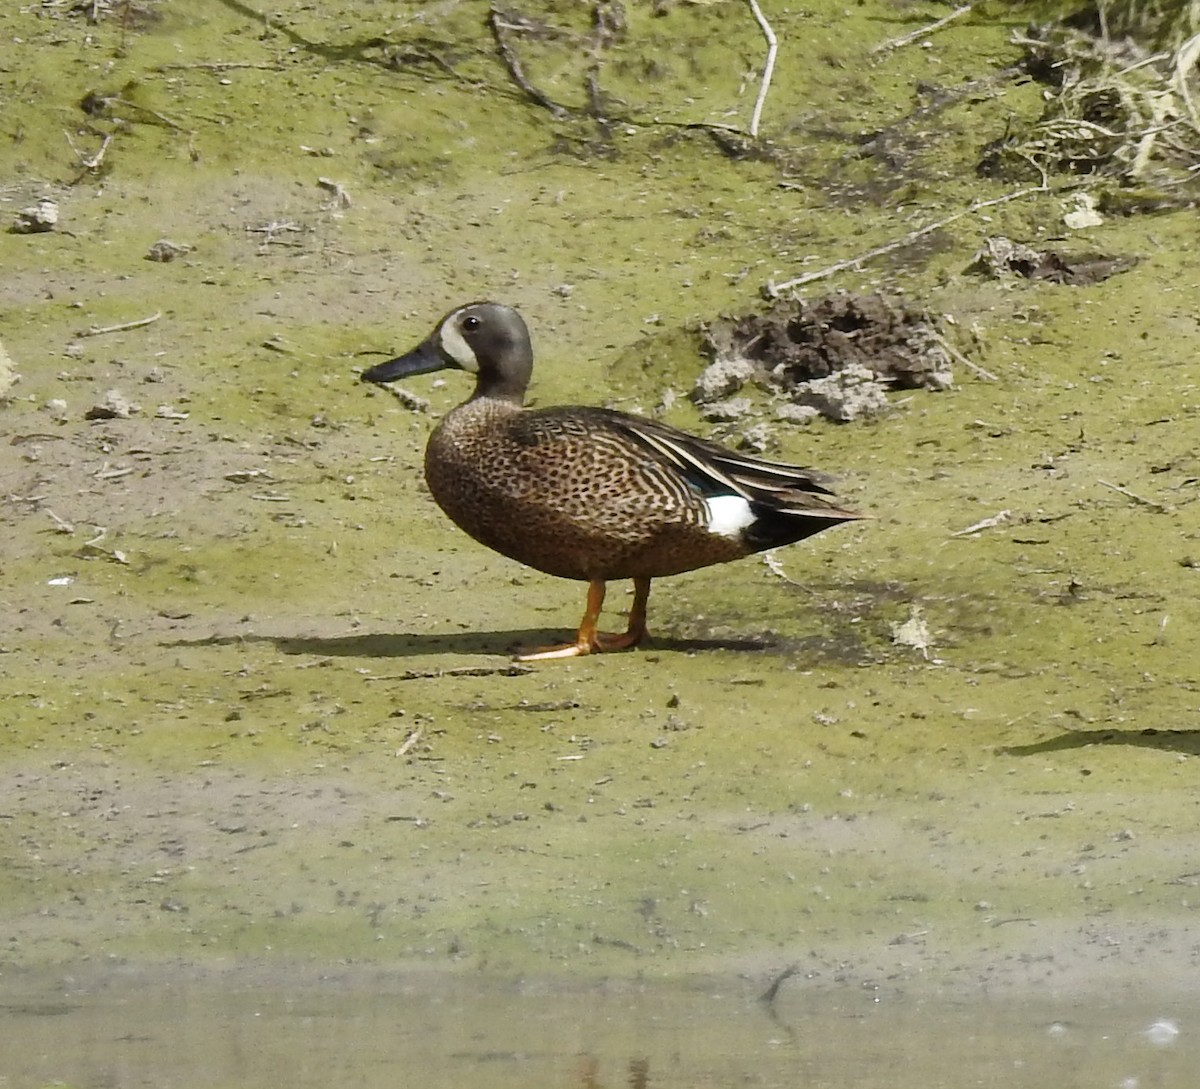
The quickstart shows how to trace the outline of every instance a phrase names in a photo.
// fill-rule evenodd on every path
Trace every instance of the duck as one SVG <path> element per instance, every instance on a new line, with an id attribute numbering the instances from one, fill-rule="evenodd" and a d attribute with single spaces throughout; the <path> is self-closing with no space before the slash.
<path id="1" fill-rule="evenodd" d="M 636 647 L 647 638 L 647 608 L 652 580 L 726 562 L 796 542 L 837 525 L 865 517 L 838 504 L 825 474 L 792 464 L 749 456 L 651 419 L 599 406 L 525 407 L 535 359 L 528 327 L 516 308 L 492 301 L 476 301 L 452 308 L 414 349 L 362 372 L 362 382 L 383 384 L 445 369 L 464 371 L 474 377 L 474 391 L 444 416 L 429 435 L 424 458 L 425 479 L 436 505 L 466 534 L 492 550 L 546 574 L 587 583 L 586 607 L 573 641 L 517 653 L 517 661 L 575 657 Z M 625 633 L 600 632 L 599 624 L 608 582 L 632 579 L 634 592 Z"/>

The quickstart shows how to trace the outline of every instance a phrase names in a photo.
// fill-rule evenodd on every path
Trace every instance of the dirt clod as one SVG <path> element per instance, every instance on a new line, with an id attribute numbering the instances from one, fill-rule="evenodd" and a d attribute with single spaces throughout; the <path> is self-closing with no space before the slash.
<path id="1" fill-rule="evenodd" d="M 1134 267 L 1139 262 L 1136 257 L 1093 254 L 1070 255 L 1051 249 L 1041 251 L 999 235 L 987 239 L 972 261 L 970 269 L 998 279 L 1012 276 L 1075 286 L 1085 286 L 1098 283 Z"/>
<path id="2" fill-rule="evenodd" d="M 752 383 L 771 394 L 783 396 L 795 404 L 812 408 L 829 418 L 843 422 L 885 411 L 887 389 L 946 389 L 951 383 L 950 361 L 931 316 L 897 299 L 877 294 L 865 295 L 838 293 L 812 301 L 782 301 L 765 313 L 718 320 L 702 329 L 706 347 L 714 362 L 697 379 L 692 398 L 706 407 Z"/>

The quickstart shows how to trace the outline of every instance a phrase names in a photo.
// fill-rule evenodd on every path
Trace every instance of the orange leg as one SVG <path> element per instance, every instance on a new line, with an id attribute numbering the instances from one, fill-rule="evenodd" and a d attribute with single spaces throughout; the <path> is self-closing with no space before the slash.
<path id="1" fill-rule="evenodd" d="M 597 628 L 606 592 L 606 583 L 601 580 L 589 581 L 586 608 L 574 642 L 556 646 L 535 649 L 518 655 L 516 660 L 523 661 L 557 659 L 625 649 L 636 645 L 647 635 L 646 614 L 650 585 L 650 578 L 636 578 L 634 601 L 630 611 L 626 633 L 615 635 L 599 632 Z"/>
<path id="2" fill-rule="evenodd" d="M 620 635 L 612 635 L 604 633 L 594 633 L 600 651 L 612 651 L 624 649 L 638 645 L 647 635 L 646 620 L 650 583 L 650 578 L 634 578 L 634 600 L 629 613 L 629 618 L 626 632 Z"/>

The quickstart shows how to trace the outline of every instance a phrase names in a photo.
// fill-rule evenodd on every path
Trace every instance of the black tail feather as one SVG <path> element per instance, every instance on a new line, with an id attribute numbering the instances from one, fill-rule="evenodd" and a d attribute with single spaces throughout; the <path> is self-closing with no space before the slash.
<path id="1" fill-rule="evenodd" d="M 770 504 L 751 502 L 751 510 L 755 517 L 754 522 L 741 532 L 747 545 L 755 551 L 764 551 L 797 542 L 839 524 L 864 517 L 848 511 L 831 508 L 826 513 L 810 509 L 805 511 L 782 509 Z"/>

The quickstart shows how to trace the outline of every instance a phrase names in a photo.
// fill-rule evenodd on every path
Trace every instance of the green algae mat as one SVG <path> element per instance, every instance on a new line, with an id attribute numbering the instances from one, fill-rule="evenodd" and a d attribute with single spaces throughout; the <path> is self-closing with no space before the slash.
<path id="1" fill-rule="evenodd" d="M 89 962 L 327 962 L 589 979 L 710 975 L 847 983 L 1108 986 L 1113 978 L 1184 986 L 1197 961 L 1198 533 L 1197 223 L 1185 206 L 1124 215 L 1041 155 L 1025 177 L 979 168 L 999 140 L 1044 122 L 1042 91 L 1021 68 L 1027 15 L 998 4 L 930 28 L 948 9 L 875 3 L 764 10 L 778 47 L 771 84 L 762 83 L 767 42 L 749 7 L 737 3 L 636 5 L 276 4 L 209 3 L 12 4 L 1 15 L 4 160 L 0 186 L 0 520 L 0 931 L 8 970 Z M 511 647 L 561 638 L 578 620 L 581 587 L 526 570 L 466 540 L 435 509 L 421 481 L 421 451 L 434 419 L 469 392 L 457 375 L 411 381 L 405 401 L 359 384 L 359 372 L 422 337 L 439 313 L 475 297 L 518 305 L 535 336 L 534 403 L 610 404 L 735 444 L 750 436 L 773 456 L 830 471 L 845 502 L 872 517 L 771 556 L 655 582 L 650 643 L 630 653 L 514 667 Z M 722 315 L 758 313 L 771 293 L 895 295 L 935 317 L 953 366 L 952 388 L 892 390 L 868 419 L 787 423 L 761 390 L 744 418 L 707 420 L 688 395 L 706 364 L 703 330 Z M 1114 260 L 1121 272 L 1081 284 L 980 269 L 975 255 L 994 239 Z M 625 587 L 611 587 L 607 623 L 620 626 Z"/>

